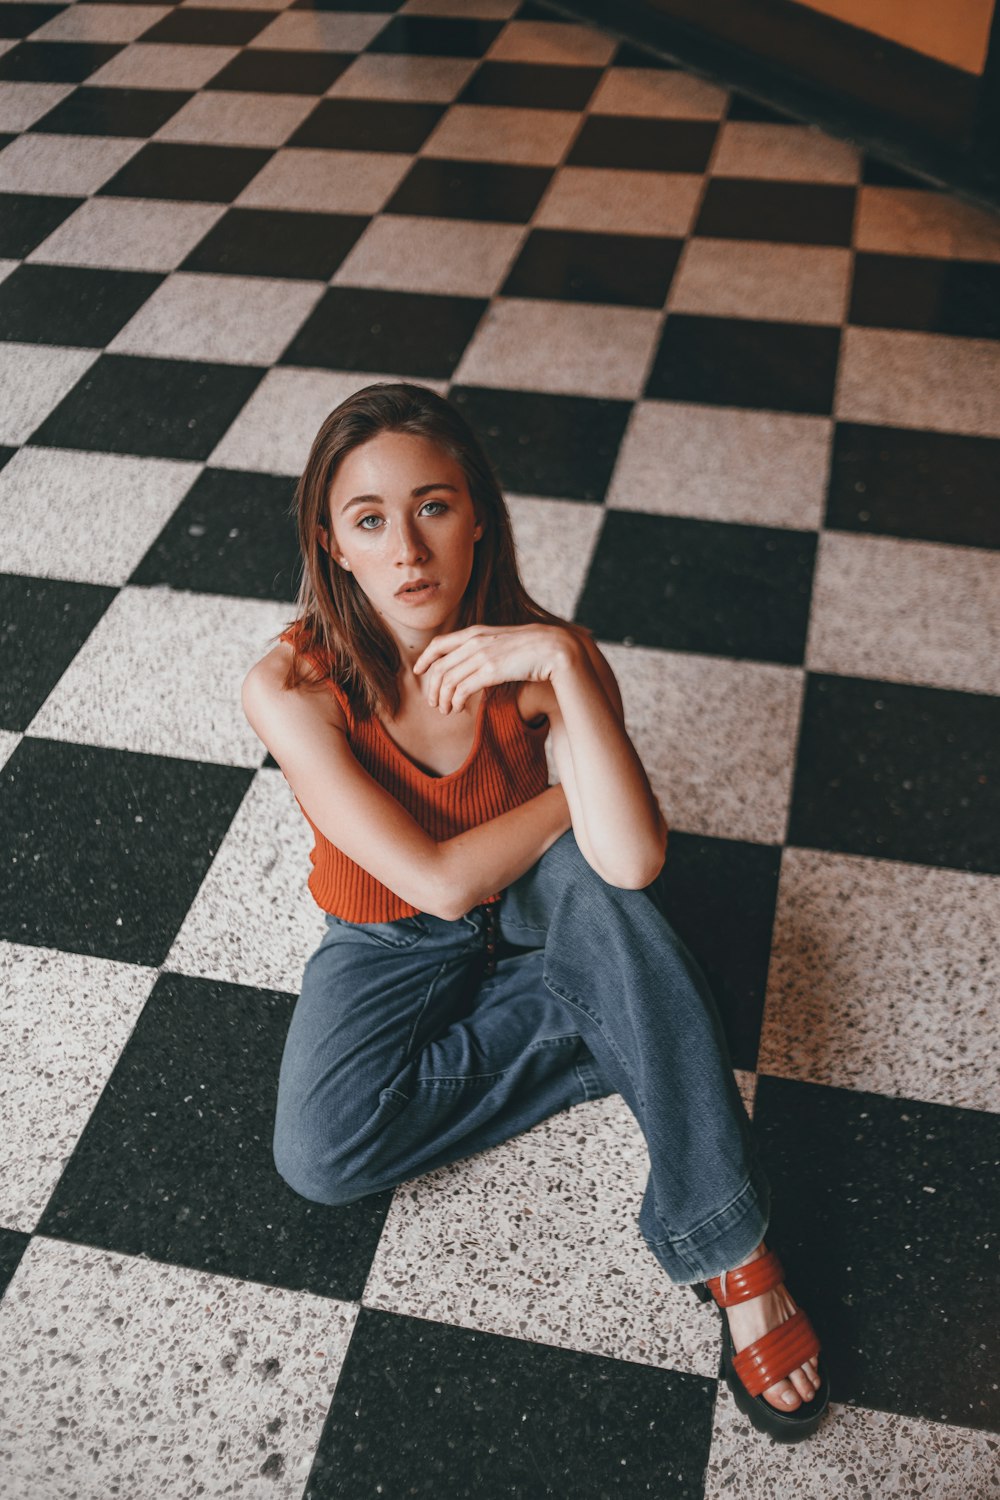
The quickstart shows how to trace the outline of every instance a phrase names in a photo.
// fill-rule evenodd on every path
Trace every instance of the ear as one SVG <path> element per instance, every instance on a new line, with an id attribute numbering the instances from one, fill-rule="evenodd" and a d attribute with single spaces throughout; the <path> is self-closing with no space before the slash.
<path id="1" fill-rule="evenodd" d="M 350 571 L 350 567 L 344 558 L 331 553 L 329 543 L 329 533 L 324 527 L 317 525 L 316 530 L 317 539 L 321 548 L 346 571 Z"/>
<path id="2" fill-rule="evenodd" d="M 477 521 L 473 530 L 473 537 L 474 541 L 478 541 L 482 537 L 484 530 L 483 524 Z"/>

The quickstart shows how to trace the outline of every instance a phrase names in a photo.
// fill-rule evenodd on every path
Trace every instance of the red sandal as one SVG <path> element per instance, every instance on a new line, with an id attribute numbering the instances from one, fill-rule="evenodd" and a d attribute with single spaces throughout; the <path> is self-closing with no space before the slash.
<path id="1" fill-rule="evenodd" d="M 814 1432 L 829 1402 L 829 1382 L 823 1369 L 819 1370 L 821 1386 L 812 1399 L 785 1413 L 764 1399 L 762 1392 L 790 1374 L 807 1360 L 819 1358 L 820 1343 L 805 1312 L 799 1308 L 791 1317 L 736 1354 L 727 1320 L 723 1315 L 723 1340 L 720 1374 L 724 1376 L 739 1409 L 757 1429 L 782 1442 L 798 1442 Z M 703 1303 L 713 1299 L 723 1308 L 751 1299 L 784 1283 L 784 1272 L 776 1253 L 767 1249 L 763 1255 L 747 1264 L 704 1283 L 694 1283 L 691 1288 Z"/>

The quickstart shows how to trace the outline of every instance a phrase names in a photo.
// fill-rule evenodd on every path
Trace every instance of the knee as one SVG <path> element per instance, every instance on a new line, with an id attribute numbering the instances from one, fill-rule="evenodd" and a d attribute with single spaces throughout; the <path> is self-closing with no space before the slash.
<path id="1" fill-rule="evenodd" d="M 279 1175 L 300 1197 L 329 1206 L 344 1206 L 385 1190 L 388 1185 L 385 1172 L 377 1170 L 377 1135 L 373 1121 L 366 1121 L 354 1131 L 333 1127 L 325 1113 L 302 1104 L 284 1102 L 280 1096 L 273 1141 L 273 1160 Z"/>
<path id="2" fill-rule="evenodd" d="M 319 1152 L 307 1150 L 287 1137 L 279 1138 L 276 1134 L 273 1149 L 274 1164 L 279 1176 L 298 1195 L 312 1202 L 333 1207 L 346 1206 L 380 1190 L 369 1184 L 332 1151 Z"/>

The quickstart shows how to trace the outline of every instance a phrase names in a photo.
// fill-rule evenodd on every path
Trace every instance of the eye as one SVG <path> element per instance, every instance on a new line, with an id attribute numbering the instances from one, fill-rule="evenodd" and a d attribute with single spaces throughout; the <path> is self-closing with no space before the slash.
<path id="1" fill-rule="evenodd" d="M 438 500 L 431 500 L 424 503 L 422 509 L 426 509 L 427 506 L 434 506 L 438 507 L 439 511 L 447 510 L 447 506 L 446 503 Z"/>
<path id="2" fill-rule="evenodd" d="M 358 529 L 373 531 L 376 527 L 369 527 L 364 524 L 369 520 L 379 522 L 381 518 L 373 514 L 369 514 L 360 518 L 356 525 Z"/>

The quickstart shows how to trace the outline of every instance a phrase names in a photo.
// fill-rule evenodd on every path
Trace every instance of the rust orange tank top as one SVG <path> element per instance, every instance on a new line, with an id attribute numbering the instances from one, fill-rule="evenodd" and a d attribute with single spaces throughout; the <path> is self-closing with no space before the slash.
<path id="1" fill-rule="evenodd" d="M 422 771 L 393 741 L 376 716 L 357 718 L 343 689 L 328 676 L 327 683 L 343 711 L 350 748 L 366 772 L 392 794 L 430 836 L 441 842 L 518 806 L 545 790 L 549 780 L 545 749 L 548 720 L 533 728 L 522 719 L 515 698 L 503 700 L 481 695 L 473 744 L 464 765 L 443 777 Z M 351 923 L 393 921 L 419 912 L 338 849 L 315 825 L 302 808 L 314 836 L 309 887 L 316 902 L 325 911 Z M 298 642 L 294 628 L 280 637 L 294 646 Z M 499 900 L 500 892 L 487 898 L 488 903 Z"/>

